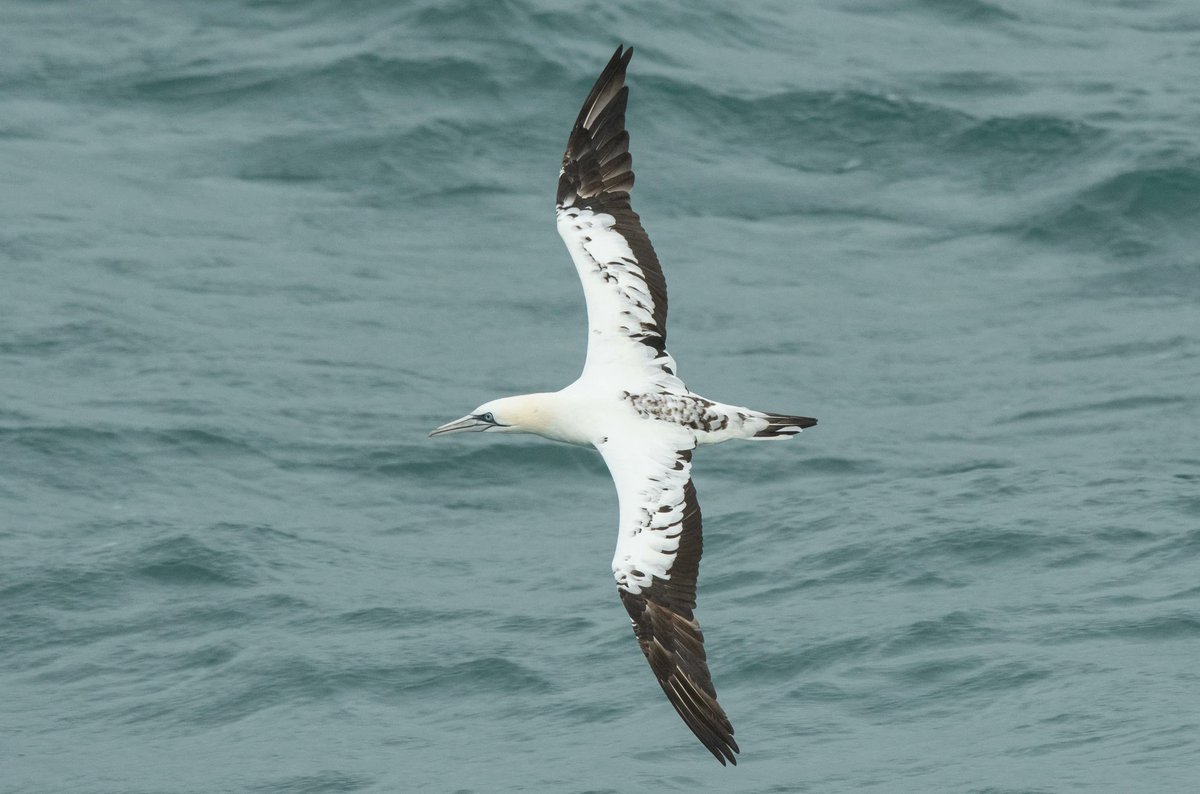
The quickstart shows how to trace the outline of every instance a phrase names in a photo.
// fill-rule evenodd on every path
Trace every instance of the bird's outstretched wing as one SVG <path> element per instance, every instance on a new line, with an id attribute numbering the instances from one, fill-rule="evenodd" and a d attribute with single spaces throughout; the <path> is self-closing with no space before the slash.
<path id="1" fill-rule="evenodd" d="M 691 455 L 695 442 L 690 432 L 681 428 L 649 434 L 639 433 L 624 438 L 612 436 L 598 446 L 616 484 L 619 500 L 619 534 L 613 565 L 619 595 L 631 618 L 637 640 L 665 694 L 689 728 L 722 764 L 736 763 L 737 746 L 732 725 L 717 700 L 707 664 L 702 634 L 693 613 L 696 603 L 696 582 L 702 549 L 701 515 L 691 477 Z"/>
<path id="2" fill-rule="evenodd" d="M 662 387 L 678 389 L 674 361 L 666 351 L 667 290 L 659 261 L 636 212 L 631 208 L 629 194 L 634 182 L 625 115 L 628 91 L 623 78 L 633 51 L 619 46 L 590 92 L 571 131 L 562 164 L 557 191 L 557 227 L 573 259 L 585 292 L 589 327 L 589 340 L 584 375 L 595 374 L 618 386 L 628 380 L 654 380 Z"/>

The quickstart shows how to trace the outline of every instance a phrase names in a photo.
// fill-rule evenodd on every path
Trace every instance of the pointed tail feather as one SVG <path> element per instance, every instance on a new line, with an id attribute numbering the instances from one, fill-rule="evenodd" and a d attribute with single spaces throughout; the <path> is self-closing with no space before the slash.
<path id="1" fill-rule="evenodd" d="M 761 415 L 769 422 L 765 428 L 756 432 L 752 438 L 759 439 L 766 439 L 787 438 L 800 433 L 802 429 L 817 425 L 816 418 L 768 413 Z"/>

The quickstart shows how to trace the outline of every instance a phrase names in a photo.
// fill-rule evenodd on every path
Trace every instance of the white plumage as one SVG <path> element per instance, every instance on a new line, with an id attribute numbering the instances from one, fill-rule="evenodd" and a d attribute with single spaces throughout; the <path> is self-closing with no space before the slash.
<path id="1" fill-rule="evenodd" d="M 692 451 L 698 445 L 738 438 L 764 439 L 787 438 L 816 423 L 812 418 L 768 413 L 720 403 L 692 394 L 676 373 L 676 364 L 666 349 L 667 293 L 661 267 L 628 197 L 634 180 L 624 121 L 628 92 L 623 80 L 633 50 L 619 47 L 591 90 L 572 129 L 560 172 L 557 200 L 557 227 L 576 266 L 586 297 L 589 330 L 586 363 L 578 380 L 558 392 L 522 395 L 489 401 L 467 416 L 437 428 L 431 435 L 468 431 L 526 432 L 569 443 L 595 446 L 607 464 L 619 496 L 619 530 L 612 568 L 619 594 L 632 620 L 635 635 L 665 694 L 691 730 L 722 764 L 736 762 L 737 747 L 729 720 L 718 703 L 707 665 L 702 635 L 694 615 L 695 587 L 702 547 L 700 510 L 691 480 Z"/>

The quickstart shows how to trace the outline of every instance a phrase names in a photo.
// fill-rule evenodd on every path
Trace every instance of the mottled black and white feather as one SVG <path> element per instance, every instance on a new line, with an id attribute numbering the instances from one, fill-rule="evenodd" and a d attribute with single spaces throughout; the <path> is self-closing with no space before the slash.
<path id="1" fill-rule="evenodd" d="M 732 725 L 718 701 L 707 664 L 703 636 L 693 612 L 696 605 L 696 584 L 703 544 L 701 513 L 691 479 L 692 435 L 681 429 L 678 433 L 658 433 L 654 439 L 632 435 L 611 437 L 598 447 L 616 484 L 619 500 L 619 535 L 612 566 L 621 599 L 632 621 L 634 633 L 662 689 L 687 726 L 722 764 L 736 763 L 737 746 Z"/>
<path id="2" fill-rule="evenodd" d="M 589 338 L 585 376 L 604 370 L 605 377 L 625 379 L 633 372 L 642 381 L 648 372 L 658 376 L 664 389 L 679 390 L 685 388 L 675 377 L 675 363 L 666 350 L 667 290 L 660 263 L 636 212 L 631 207 L 629 194 L 635 182 L 624 116 L 629 92 L 623 80 L 633 50 L 618 47 L 587 97 L 570 134 L 564 156 L 557 189 L 557 227 L 576 265 L 585 293 L 589 324 Z"/>

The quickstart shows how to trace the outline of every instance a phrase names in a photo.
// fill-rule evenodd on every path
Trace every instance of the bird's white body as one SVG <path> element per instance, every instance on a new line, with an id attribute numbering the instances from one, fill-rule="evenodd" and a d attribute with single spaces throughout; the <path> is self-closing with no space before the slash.
<path id="1" fill-rule="evenodd" d="M 690 446 L 719 443 L 733 439 L 752 439 L 770 424 L 769 416 L 750 409 L 717 403 L 691 393 L 677 394 L 659 392 L 637 393 L 617 389 L 582 377 L 560 391 L 519 395 L 485 403 L 476 412 L 490 412 L 513 422 L 506 426 L 492 428 L 496 432 L 518 432 L 535 434 L 548 439 L 576 445 L 601 447 L 611 437 L 636 436 L 649 439 L 657 435 L 673 439 L 690 438 Z M 766 437 L 777 440 L 785 435 Z M 681 429 L 686 435 L 677 435 Z"/>
<path id="2" fill-rule="evenodd" d="M 677 374 L 677 365 L 666 349 L 667 288 L 655 252 L 628 199 L 634 181 L 623 118 L 628 91 L 623 83 L 631 52 L 619 47 L 585 101 L 571 134 L 558 181 L 557 224 L 583 285 L 588 315 L 588 345 L 584 370 L 578 379 L 560 391 L 507 397 L 485 403 L 467 416 L 438 428 L 433 434 L 468 431 L 533 433 L 553 440 L 597 448 L 608 466 L 619 496 L 618 540 L 612 563 L 613 574 L 640 645 L 666 695 L 690 729 L 722 764 L 736 761 L 733 728 L 717 700 L 706 662 L 702 635 L 693 614 L 701 547 L 701 515 L 691 479 L 692 452 L 697 446 L 741 438 L 785 439 L 816 423 L 812 418 L 768 413 L 720 403 L 692 394 Z"/>

